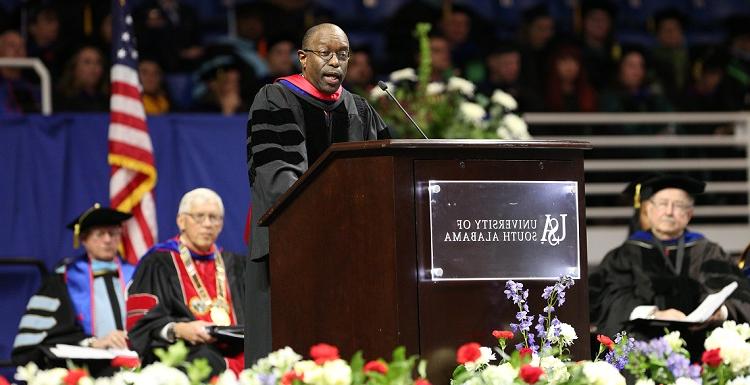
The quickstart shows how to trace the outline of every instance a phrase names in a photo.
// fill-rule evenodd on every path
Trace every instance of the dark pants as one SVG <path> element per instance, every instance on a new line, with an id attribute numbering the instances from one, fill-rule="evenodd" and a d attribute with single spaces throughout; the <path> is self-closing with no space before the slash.
<path id="1" fill-rule="evenodd" d="M 254 362 L 270 353 L 272 348 L 271 333 L 270 281 L 268 256 L 255 260 L 250 260 L 246 266 L 245 285 L 246 289 L 245 298 L 245 366 L 250 367 Z"/>

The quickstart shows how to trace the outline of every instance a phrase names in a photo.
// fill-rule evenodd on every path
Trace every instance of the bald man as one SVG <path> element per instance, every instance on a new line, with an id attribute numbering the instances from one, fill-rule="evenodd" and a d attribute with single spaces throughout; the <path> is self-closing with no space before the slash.
<path id="1" fill-rule="evenodd" d="M 250 111 L 247 145 L 248 164 L 253 203 L 251 262 L 247 265 L 246 344 L 247 363 L 253 362 L 271 351 L 270 288 L 268 281 L 268 228 L 258 226 L 258 220 L 272 205 L 332 143 L 384 139 L 390 137 L 387 126 L 365 99 L 346 90 L 342 86 L 351 52 L 348 37 L 340 27 L 327 23 L 314 26 L 305 33 L 301 47 L 297 52 L 303 73 L 280 78 L 262 88 L 256 95 Z"/>

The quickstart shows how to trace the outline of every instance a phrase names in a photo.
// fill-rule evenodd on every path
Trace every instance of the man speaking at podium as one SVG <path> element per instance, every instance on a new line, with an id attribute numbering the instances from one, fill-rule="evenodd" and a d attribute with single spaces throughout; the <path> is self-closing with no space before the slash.
<path id="1" fill-rule="evenodd" d="M 365 99 L 346 90 L 342 86 L 350 56 L 349 40 L 345 32 L 337 25 L 325 23 L 311 27 L 304 35 L 301 47 L 297 52 L 303 73 L 277 79 L 274 83 L 264 86 L 257 94 L 251 108 L 248 124 L 247 153 L 252 198 L 251 263 L 247 265 L 246 283 L 247 287 L 245 348 L 248 364 L 267 354 L 271 349 L 270 294 L 268 263 L 268 228 L 258 226 L 258 220 L 273 204 L 323 153 L 332 143 L 384 139 L 390 137 L 387 127 L 381 118 Z"/>

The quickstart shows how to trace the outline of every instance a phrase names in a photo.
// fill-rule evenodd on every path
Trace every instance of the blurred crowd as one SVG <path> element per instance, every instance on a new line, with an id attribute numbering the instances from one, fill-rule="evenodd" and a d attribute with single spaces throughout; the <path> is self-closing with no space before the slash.
<path id="1" fill-rule="evenodd" d="M 652 9 L 641 32 L 648 38 L 618 41 L 618 18 L 623 18 L 620 7 L 605 0 L 575 1 L 561 13 L 550 6 L 553 2 L 527 2 L 533 5 L 520 10 L 519 24 L 510 30 L 497 28 L 498 21 L 480 14 L 469 2 L 426 0 L 405 1 L 379 23 L 343 21 L 321 1 L 281 0 L 229 2 L 223 19 L 208 23 L 190 2 L 177 0 L 134 0 L 134 19 L 145 108 L 148 114 L 189 111 L 229 114 L 246 113 L 258 88 L 276 78 L 299 72 L 296 54 L 304 30 L 323 21 L 338 23 L 350 34 L 352 52 L 345 87 L 364 94 L 393 70 L 417 66 L 417 42 L 412 33 L 416 22 L 430 22 L 433 80 L 440 81 L 456 75 L 472 81 L 487 96 L 498 88 L 516 97 L 521 111 L 584 112 L 724 111 L 745 109 L 750 103 L 750 17 L 737 12 L 728 18 L 714 21 L 722 39 L 711 41 L 689 41 L 688 32 L 693 15 L 665 1 L 661 9 Z M 0 7 L 0 58 L 38 57 L 49 68 L 53 84 L 53 111 L 86 112 L 109 110 L 109 66 L 112 43 L 110 1 L 77 0 L 63 1 L 30 0 Z M 0 116 L 40 111 L 39 81 L 32 71 L 0 66 Z"/>

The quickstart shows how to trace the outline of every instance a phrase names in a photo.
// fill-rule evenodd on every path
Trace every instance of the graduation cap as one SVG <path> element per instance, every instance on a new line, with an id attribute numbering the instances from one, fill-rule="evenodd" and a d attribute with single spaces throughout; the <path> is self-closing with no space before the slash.
<path id="1" fill-rule="evenodd" d="M 581 16 L 584 17 L 590 12 L 596 10 L 601 10 L 607 13 L 611 19 L 615 19 L 617 12 L 616 6 L 609 1 L 603 0 L 584 0 L 581 4 Z"/>
<path id="2" fill-rule="evenodd" d="M 642 196 L 643 184 L 647 181 L 665 175 L 657 172 L 651 172 L 642 175 L 628 184 L 622 192 L 622 193 L 632 204 L 634 211 L 629 223 L 629 234 L 642 229 L 640 217 L 641 213 L 640 211 L 643 198 Z"/>
<path id="3" fill-rule="evenodd" d="M 79 238 L 81 234 L 94 227 L 113 226 L 119 225 L 124 221 L 132 217 L 132 214 L 126 213 L 109 208 L 103 207 L 97 202 L 93 206 L 87 209 L 66 226 L 69 229 L 73 230 L 73 238 L 74 248 L 79 248 Z"/>
<path id="4" fill-rule="evenodd" d="M 704 192 L 706 183 L 690 177 L 681 175 L 676 175 L 664 174 L 650 179 L 643 182 L 640 191 L 640 195 L 641 201 L 647 200 L 659 191 L 668 188 L 675 188 L 683 190 L 691 196 L 694 196 Z"/>
<path id="5" fill-rule="evenodd" d="M 653 30 L 657 31 L 661 23 L 667 20 L 676 20 L 680 25 L 684 29 L 687 23 L 687 19 L 685 14 L 677 8 L 670 7 L 661 10 L 657 12 L 653 15 Z"/>
<path id="6" fill-rule="evenodd" d="M 529 24 L 540 18 L 551 17 L 550 11 L 546 5 L 542 3 L 535 5 L 530 7 L 524 10 L 522 14 L 522 19 L 525 24 Z"/>

